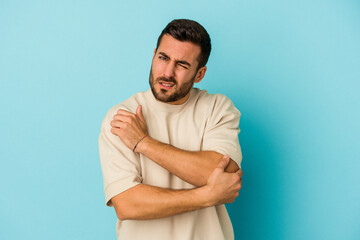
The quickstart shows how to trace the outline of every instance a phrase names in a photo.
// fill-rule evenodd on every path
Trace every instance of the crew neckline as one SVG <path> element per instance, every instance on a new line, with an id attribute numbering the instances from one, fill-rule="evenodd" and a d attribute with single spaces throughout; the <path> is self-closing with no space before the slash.
<path id="1" fill-rule="evenodd" d="M 150 88 L 145 93 L 146 97 L 149 101 L 150 104 L 155 110 L 165 112 L 180 112 L 192 99 L 195 93 L 195 88 L 192 88 L 190 94 L 189 98 L 182 104 L 176 105 L 171 104 L 163 102 L 158 101 L 153 94 Z"/>

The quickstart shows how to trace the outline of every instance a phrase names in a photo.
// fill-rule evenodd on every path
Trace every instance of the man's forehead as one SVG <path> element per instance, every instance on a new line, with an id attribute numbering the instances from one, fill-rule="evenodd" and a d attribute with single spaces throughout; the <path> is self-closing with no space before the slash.
<path id="1" fill-rule="evenodd" d="M 180 41 L 168 34 L 165 34 L 162 38 L 157 50 L 157 52 L 162 52 L 169 56 L 171 58 L 173 58 L 179 60 L 193 61 L 197 61 L 201 51 L 200 46 L 188 41 Z"/>

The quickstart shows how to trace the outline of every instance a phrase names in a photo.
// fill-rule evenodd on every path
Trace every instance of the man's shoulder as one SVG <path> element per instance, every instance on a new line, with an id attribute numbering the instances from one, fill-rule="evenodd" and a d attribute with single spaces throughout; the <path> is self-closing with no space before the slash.
<path id="1" fill-rule="evenodd" d="M 234 104 L 230 99 L 230 98 L 223 94 L 218 93 L 216 94 L 212 94 L 207 92 L 206 90 L 194 89 L 195 91 L 194 92 L 196 97 L 195 104 L 196 108 L 200 111 L 204 111 L 204 114 L 208 113 L 211 115 L 220 115 L 227 112 L 230 112 L 236 115 L 241 115 L 240 111 L 236 108 Z"/>
<path id="2" fill-rule="evenodd" d="M 203 104 L 201 103 L 208 105 L 212 103 L 218 105 L 216 104 L 231 103 L 232 105 L 232 102 L 226 95 L 218 93 L 214 94 L 210 93 L 209 94 L 207 90 L 201 90 L 197 88 L 194 88 L 194 92 L 196 97 L 197 103 Z"/>
<path id="3" fill-rule="evenodd" d="M 122 109 L 127 111 L 130 112 L 135 113 L 138 105 L 141 105 L 145 103 L 145 93 L 147 92 L 138 92 L 130 97 L 124 101 L 110 108 L 106 114 L 106 117 L 110 117 L 112 120 L 112 117 L 116 114 L 118 110 Z"/>

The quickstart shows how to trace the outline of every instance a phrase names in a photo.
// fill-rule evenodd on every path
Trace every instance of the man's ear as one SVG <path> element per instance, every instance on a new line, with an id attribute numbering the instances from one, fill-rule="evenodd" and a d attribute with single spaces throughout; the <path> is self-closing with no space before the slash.
<path id="1" fill-rule="evenodd" d="M 155 56 L 157 49 L 155 47 L 154 52 L 153 58 L 154 56 L 155 58 Z"/>
<path id="2" fill-rule="evenodd" d="M 199 83 L 204 77 L 207 70 L 207 67 L 205 66 L 203 67 L 202 67 L 198 70 L 194 81 L 195 83 Z"/>

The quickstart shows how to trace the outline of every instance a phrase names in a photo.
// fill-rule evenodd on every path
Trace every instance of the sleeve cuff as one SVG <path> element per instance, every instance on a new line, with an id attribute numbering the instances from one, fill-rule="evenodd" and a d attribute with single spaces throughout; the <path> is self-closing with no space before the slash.
<path id="1" fill-rule="evenodd" d="M 107 206 L 113 206 L 111 200 L 111 198 L 135 186 L 141 183 L 141 180 L 136 176 L 128 176 L 128 177 L 120 179 L 108 185 L 104 191 L 105 193 L 105 202 Z"/>

